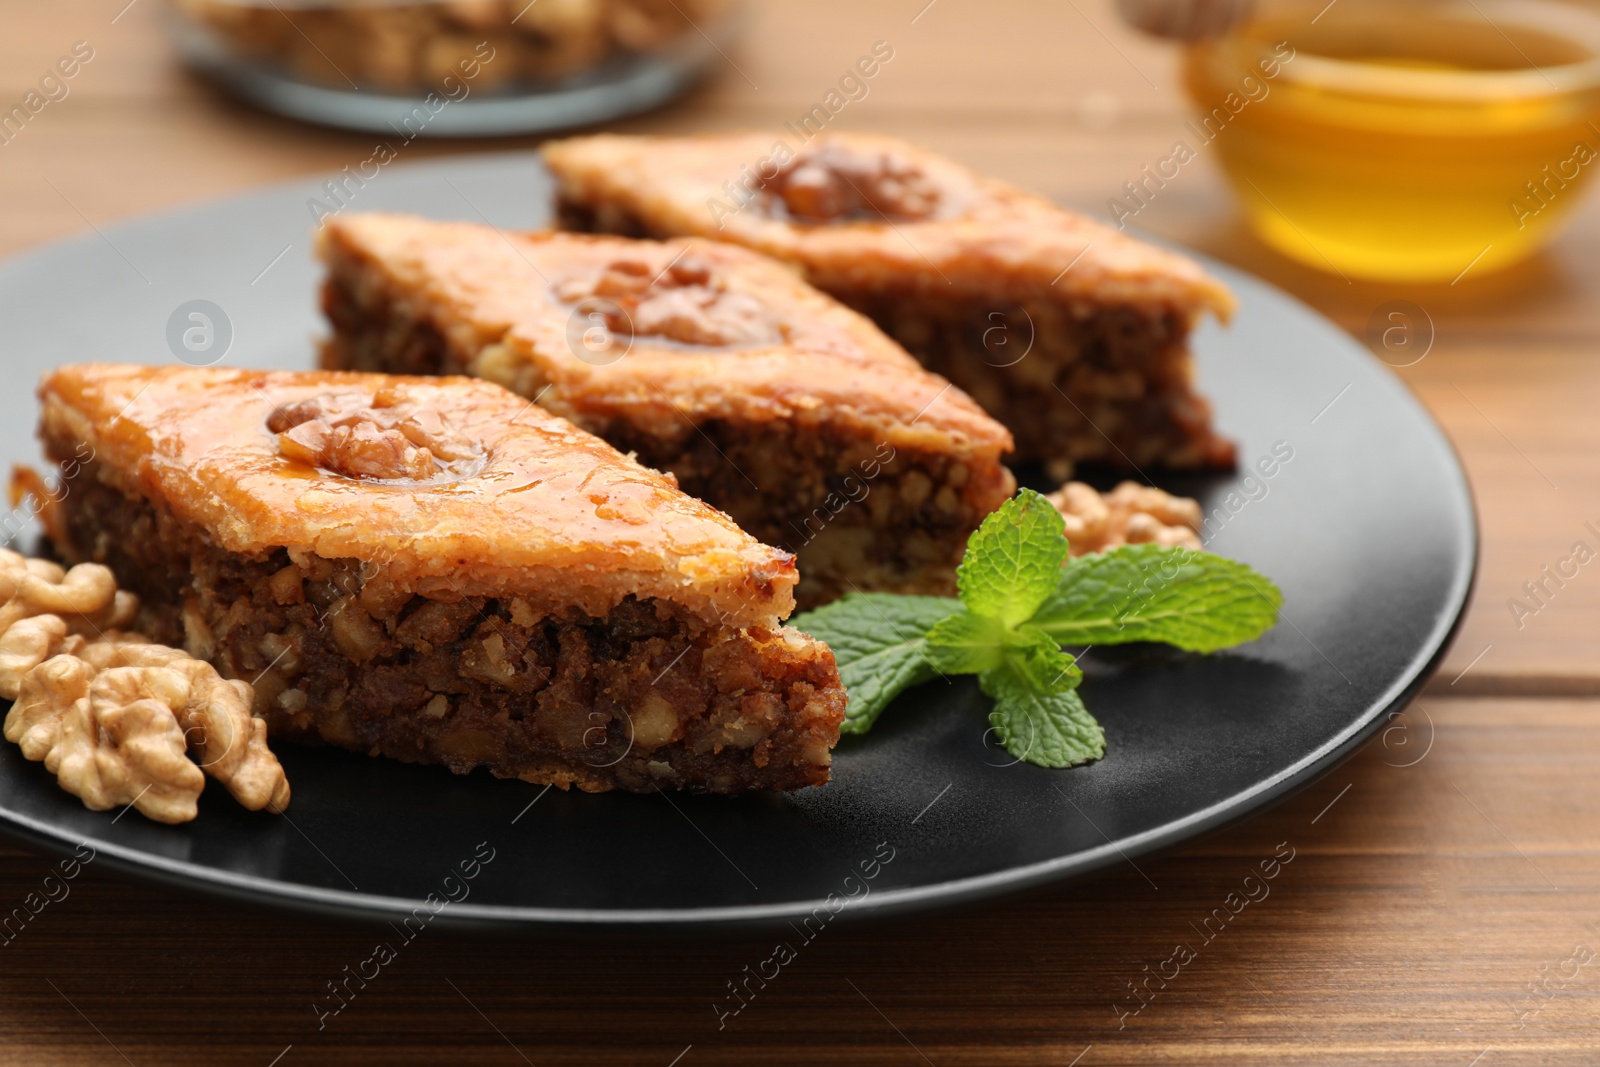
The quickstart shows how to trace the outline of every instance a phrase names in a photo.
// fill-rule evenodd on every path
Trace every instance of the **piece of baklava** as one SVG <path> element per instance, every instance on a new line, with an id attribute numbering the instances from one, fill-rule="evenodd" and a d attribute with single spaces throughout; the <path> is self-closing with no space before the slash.
<path id="1" fill-rule="evenodd" d="M 1226 289 L 1192 262 L 896 139 L 870 134 L 823 133 L 797 146 L 759 134 L 670 138 L 600 135 L 551 143 L 542 152 L 559 185 L 558 215 L 565 229 L 663 238 L 696 235 L 745 245 L 796 266 L 811 283 L 869 316 L 926 365 L 968 393 L 1015 434 L 1017 461 L 1040 461 L 1057 480 L 1083 462 L 1120 467 L 1229 468 L 1235 447 L 1213 430 L 1209 405 L 1195 390 L 1187 336 L 1204 312 L 1228 319 L 1235 303 Z"/>
<path id="2" fill-rule="evenodd" d="M 335 332 L 325 350 L 325 366 L 402 373 L 470 373 L 504 385 L 675 477 L 685 491 L 723 510 L 759 540 L 797 553 L 802 606 L 815 605 L 854 589 L 953 595 L 955 570 L 968 536 L 1015 488 L 1001 459 L 1011 435 L 951 383 L 927 371 L 863 317 L 812 288 L 780 263 L 730 245 L 701 240 L 661 242 L 566 234 L 506 234 L 489 227 L 404 216 L 349 214 L 328 220 L 319 242 L 329 272 L 322 299 Z"/>
<path id="3" fill-rule="evenodd" d="M 62 368 L 44 380 L 41 434 L 48 454 L 75 473 L 44 521 L 64 559 L 104 563 L 142 599 L 141 630 L 213 663 L 225 677 L 247 679 L 274 738 L 312 739 L 376 755 L 596 791 L 791 789 L 826 782 L 846 699 L 827 646 L 780 624 L 793 608 L 794 559 L 758 542 L 724 516 L 584 431 L 491 383 L 473 379 L 85 365 Z"/>

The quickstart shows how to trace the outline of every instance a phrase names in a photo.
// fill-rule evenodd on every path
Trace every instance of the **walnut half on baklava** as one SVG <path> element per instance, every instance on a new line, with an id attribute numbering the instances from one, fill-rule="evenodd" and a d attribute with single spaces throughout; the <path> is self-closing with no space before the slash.
<path id="1" fill-rule="evenodd" d="M 1235 448 L 1212 429 L 1209 403 L 1195 391 L 1187 336 L 1208 310 L 1226 320 L 1235 305 L 1229 292 L 1194 263 L 897 139 L 860 133 L 822 133 L 796 145 L 761 134 L 666 138 L 602 135 L 549 143 L 542 152 L 558 183 L 560 223 L 567 229 L 665 238 L 695 235 L 741 244 L 795 265 L 811 283 L 869 316 L 929 368 L 955 383 L 1013 432 L 1018 460 L 1044 462 L 1053 476 L 1064 479 L 1078 463 L 1095 463 L 1130 469 L 1232 467 Z"/>
<path id="2" fill-rule="evenodd" d="M 211 662 L 227 677 L 250 680 L 273 737 L 317 740 L 372 754 L 596 791 L 791 789 L 826 782 L 846 699 L 829 649 L 779 622 L 793 609 L 794 557 L 757 542 L 722 515 L 591 435 L 491 383 L 471 379 L 83 365 L 61 368 L 44 380 L 41 436 L 53 460 L 78 459 L 68 490 L 45 514 L 46 527 L 66 560 L 106 563 L 142 600 L 141 630 Z"/>
<path id="3" fill-rule="evenodd" d="M 744 249 L 711 241 L 654 242 L 602 236 L 503 233 L 490 227 L 402 216 L 350 214 L 327 221 L 319 245 L 329 269 L 323 306 L 335 330 L 324 354 L 330 367 L 403 373 L 470 373 L 503 384 L 675 477 L 685 491 L 720 508 L 761 541 L 797 553 L 801 604 L 814 605 L 853 589 L 950 595 L 968 535 L 1013 492 L 1013 478 L 1000 461 L 1011 435 L 951 383 L 927 371 L 866 319 L 806 284 L 785 266 Z"/>

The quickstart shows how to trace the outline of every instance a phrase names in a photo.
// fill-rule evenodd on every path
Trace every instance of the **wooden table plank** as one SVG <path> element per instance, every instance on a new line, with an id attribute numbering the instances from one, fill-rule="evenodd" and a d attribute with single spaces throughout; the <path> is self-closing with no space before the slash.
<path id="1" fill-rule="evenodd" d="M 1600 953 L 1600 851 L 1591 829 L 1600 821 L 1600 700 L 1426 699 L 1356 758 L 1300 797 L 1175 856 L 1131 862 L 1100 881 L 923 918 L 828 927 L 719 1031 L 713 1001 L 732 1006 L 724 987 L 794 936 L 487 939 L 428 929 L 319 1032 L 313 1001 L 393 930 L 319 924 L 120 881 L 91 866 L 0 951 L 0 1064 L 120 1063 L 114 1045 L 135 1064 L 265 1064 L 292 1044 L 282 1063 L 521 1062 L 508 1040 L 533 1064 L 668 1063 L 692 1043 L 681 1063 L 906 1064 L 939 1064 L 1066 1064 L 1092 1045 L 1079 1064 L 1467 1064 L 1489 1047 L 1482 1064 L 1590 1064 L 1600 1043 L 1600 963 L 1566 966 L 1572 978 L 1535 997 L 1526 987 L 1560 971 L 1580 942 Z M 49 861 L 11 852 L 0 867 L 0 906 L 40 889 Z M 1245 881 L 1273 856 L 1293 856 L 1269 881 Z M 1126 985 L 1159 970 L 1141 1011 Z M 1184 967 L 1166 963 L 1180 942 L 1196 953 Z M 1228 913 L 1230 892 L 1260 898 Z"/>

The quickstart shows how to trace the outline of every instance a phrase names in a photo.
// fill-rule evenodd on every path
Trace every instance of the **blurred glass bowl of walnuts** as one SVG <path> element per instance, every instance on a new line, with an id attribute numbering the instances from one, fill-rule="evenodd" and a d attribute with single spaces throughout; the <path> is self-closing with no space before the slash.
<path id="1" fill-rule="evenodd" d="M 743 9 L 738 0 L 190 0 L 173 0 L 173 32 L 185 61 L 230 91 L 264 108 L 302 120 L 344 128 L 416 136 L 482 136 L 546 131 L 601 122 L 653 108 L 683 91 L 733 41 Z"/>

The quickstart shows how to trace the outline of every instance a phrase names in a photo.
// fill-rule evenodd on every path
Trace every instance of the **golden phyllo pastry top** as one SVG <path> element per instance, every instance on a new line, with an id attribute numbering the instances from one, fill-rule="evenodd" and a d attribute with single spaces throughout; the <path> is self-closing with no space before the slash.
<path id="1" fill-rule="evenodd" d="M 575 607 L 598 617 L 628 596 L 673 600 L 713 624 L 774 627 L 793 609 L 794 557 L 755 541 L 720 512 L 680 492 L 672 480 L 622 455 L 600 440 L 493 383 L 467 378 L 414 378 L 339 372 L 280 372 L 89 364 L 62 367 L 41 384 L 45 433 L 88 443 L 95 474 L 199 527 L 224 550 L 246 556 L 274 551 L 371 562 L 400 584 L 436 599 L 514 594 L 549 612 Z"/>

